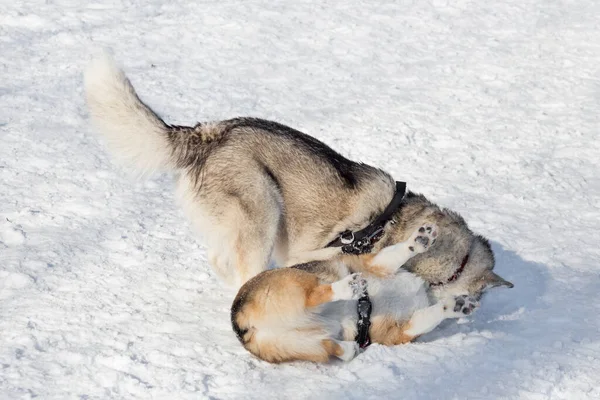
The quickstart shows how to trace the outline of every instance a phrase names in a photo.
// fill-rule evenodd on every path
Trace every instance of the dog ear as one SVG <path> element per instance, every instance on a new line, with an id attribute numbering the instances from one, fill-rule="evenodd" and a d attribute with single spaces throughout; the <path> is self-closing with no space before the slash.
<path id="1" fill-rule="evenodd" d="M 484 280 L 485 284 L 484 286 L 484 290 L 486 290 L 490 288 L 501 286 L 505 286 L 509 288 L 513 288 L 514 286 L 512 283 L 504 279 L 498 275 L 491 271 L 490 271 L 485 275 Z"/>

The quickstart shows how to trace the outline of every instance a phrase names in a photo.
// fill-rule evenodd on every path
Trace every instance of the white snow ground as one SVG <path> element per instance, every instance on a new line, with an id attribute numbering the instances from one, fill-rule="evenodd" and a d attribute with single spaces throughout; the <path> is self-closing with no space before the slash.
<path id="1" fill-rule="evenodd" d="M 325 6 L 319 1 L 182 1 L 150 0 L 96 1 L 3 1 L 0 17 L 0 399 L 124 398 L 215 399 L 325 398 L 332 399 L 600 399 L 599 235 L 600 205 L 600 3 L 595 0 L 417 1 L 408 2 L 346 1 Z M 449 323 L 414 344 L 389 348 L 375 345 L 350 363 L 271 365 L 252 358 L 238 343 L 229 324 L 229 307 L 234 293 L 219 283 L 207 265 L 205 251 L 173 200 L 171 176 L 161 176 L 138 184 L 114 164 L 89 125 L 83 100 L 81 72 L 97 49 L 111 46 L 143 98 L 172 124 L 250 115 L 274 119 L 316 136 L 348 156 L 382 167 L 432 199 L 463 214 L 473 229 L 490 237 L 498 259 L 497 272 L 515 283 L 515 289 L 490 292 L 478 313 L 461 324 Z"/>

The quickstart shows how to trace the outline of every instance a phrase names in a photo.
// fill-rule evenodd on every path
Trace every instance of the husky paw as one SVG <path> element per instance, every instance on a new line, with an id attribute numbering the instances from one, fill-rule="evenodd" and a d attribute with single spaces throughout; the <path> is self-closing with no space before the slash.
<path id="1" fill-rule="evenodd" d="M 350 300 L 357 299 L 363 296 L 367 289 L 367 282 L 360 273 L 354 273 L 339 281 L 332 283 L 331 286 L 333 290 L 333 301 L 338 300 Z"/>
<path id="2" fill-rule="evenodd" d="M 437 228 L 436 224 L 425 224 L 417 229 L 411 236 L 408 241 L 409 245 L 409 250 L 417 254 L 422 253 L 428 250 L 430 246 L 434 244 L 438 235 Z"/>
<path id="3" fill-rule="evenodd" d="M 444 305 L 444 310 L 446 314 L 447 312 L 449 318 L 459 318 L 468 315 L 472 314 L 479 305 L 479 303 L 472 297 L 468 295 L 460 295 L 448 300 Z"/>
<path id="4" fill-rule="evenodd" d="M 338 342 L 338 343 L 343 350 L 343 354 L 336 356 L 340 359 L 346 362 L 347 362 L 353 359 L 360 351 L 360 349 L 357 343 L 353 341 L 341 341 L 343 342 Z"/>

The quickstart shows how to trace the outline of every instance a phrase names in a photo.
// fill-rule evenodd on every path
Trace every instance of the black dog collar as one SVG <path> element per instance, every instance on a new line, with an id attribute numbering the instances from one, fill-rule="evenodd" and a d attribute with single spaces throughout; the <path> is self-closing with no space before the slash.
<path id="1" fill-rule="evenodd" d="M 391 201 L 382 214 L 367 226 L 359 231 L 355 232 L 348 230 L 341 233 L 339 237 L 329 243 L 326 247 L 341 247 L 343 253 L 359 255 L 361 254 L 370 253 L 375 243 L 380 240 L 383 235 L 385 225 L 392 217 L 399 207 L 406 193 L 406 183 L 397 181 L 395 193 Z"/>
<path id="2" fill-rule="evenodd" d="M 367 292 L 366 294 L 359 299 L 357 305 L 358 318 L 357 323 L 357 334 L 355 340 L 358 344 L 361 349 L 368 347 L 371 343 L 369 332 L 370 326 L 370 317 L 372 309 L 372 304 Z"/>

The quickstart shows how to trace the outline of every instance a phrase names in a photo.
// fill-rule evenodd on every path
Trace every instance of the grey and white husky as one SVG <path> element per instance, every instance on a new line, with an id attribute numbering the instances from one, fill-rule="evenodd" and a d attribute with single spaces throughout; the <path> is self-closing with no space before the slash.
<path id="1" fill-rule="evenodd" d="M 329 246 L 344 232 L 356 232 L 370 225 L 386 208 L 396 196 L 396 181 L 381 169 L 347 159 L 313 137 L 278 123 L 254 118 L 239 118 L 217 122 L 198 123 L 194 126 L 176 126 L 167 124 L 139 98 L 130 82 L 110 57 L 105 56 L 92 63 L 85 74 L 85 88 L 89 109 L 93 120 L 118 158 L 145 175 L 162 169 L 177 172 L 177 195 L 192 222 L 201 233 L 208 248 L 210 265 L 226 281 L 238 287 L 268 268 L 271 261 L 280 266 L 288 266 L 315 260 L 330 260 L 342 254 L 341 247 Z M 364 263 L 382 249 L 407 240 L 415 229 L 427 223 L 436 225 L 439 233 L 426 258 L 417 253 L 404 266 L 441 291 L 478 296 L 487 286 L 512 285 L 493 273 L 494 257 L 486 240 L 472 233 L 459 215 L 435 205 L 422 196 L 409 193 L 386 221 L 368 254 L 346 255 L 348 262 Z"/>

